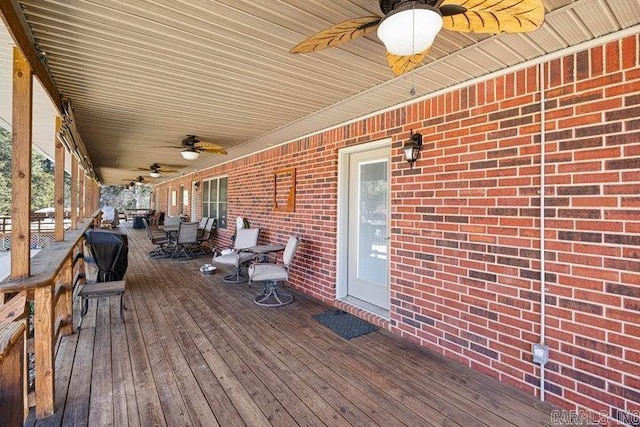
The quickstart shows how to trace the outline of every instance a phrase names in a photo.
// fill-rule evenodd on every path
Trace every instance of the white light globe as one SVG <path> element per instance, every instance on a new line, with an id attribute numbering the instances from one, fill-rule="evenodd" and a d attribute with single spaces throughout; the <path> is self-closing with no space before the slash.
<path id="1" fill-rule="evenodd" d="M 182 157 L 187 160 L 195 160 L 199 157 L 199 153 L 197 151 L 193 150 L 186 149 L 181 151 Z"/>
<path id="2" fill-rule="evenodd" d="M 409 8 L 393 11 L 384 18 L 378 27 L 377 34 L 380 39 L 384 44 L 388 52 L 401 56 L 408 56 L 423 52 L 429 48 L 433 43 L 436 36 L 441 29 L 443 24 L 442 16 L 435 10 L 428 6 L 418 5 Z"/>

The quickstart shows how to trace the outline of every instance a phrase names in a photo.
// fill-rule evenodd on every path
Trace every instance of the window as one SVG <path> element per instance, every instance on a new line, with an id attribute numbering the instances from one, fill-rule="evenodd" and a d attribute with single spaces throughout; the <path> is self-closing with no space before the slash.
<path id="1" fill-rule="evenodd" d="M 202 213 L 203 217 L 211 217 L 217 219 L 217 228 L 227 229 L 227 205 L 228 181 L 227 177 L 222 177 L 203 181 L 202 186 Z"/>

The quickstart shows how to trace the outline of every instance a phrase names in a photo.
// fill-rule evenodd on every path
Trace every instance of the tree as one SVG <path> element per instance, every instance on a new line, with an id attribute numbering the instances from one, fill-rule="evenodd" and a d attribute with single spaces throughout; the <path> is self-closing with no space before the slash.
<path id="1" fill-rule="evenodd" d="M 148 208 L 150 205 L 150 197 L 151 191 L 150 187 L 135 185 L 131 188 L 119 186 L 108 186 L 106 185 L 101 187 L 100 194 L 100 202 L 101 206 L 112 206 L 120 210 L 140 208 Z"/>
<path id="2" fill-rule="evenodd" d="M 33 150 L 32 156 L 31 209 L 36 210 L 43 208 L 54 206 L 54 165 L 52 161 L 39 153 Z M 11 141 L 11 133 L 0 126 L 0 215 L 5 215 L 7 216 L 11 214 L 11 179 L 12 175 L 11 154 L 12 148 Z M 69 174 L 65 173 L 65 207 L 69 207 L 70 203 L 70 178 Z"/>

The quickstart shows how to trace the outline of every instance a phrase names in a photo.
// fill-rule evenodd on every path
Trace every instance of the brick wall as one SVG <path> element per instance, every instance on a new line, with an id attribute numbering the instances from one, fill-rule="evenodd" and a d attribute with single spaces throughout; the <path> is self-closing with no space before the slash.
<path id="1" fill-rule="evenodd" d="M 532 67 L 415 103 L 407 107 L 311 136 L 198 174 L 197 179 L 221 175 L 229 175 L 229 217 L 244 216 L 261 230 L 261 241 L 284 242 L 290 233 L 304 237 L 290 282 L 294 287 L 330 304 L 346 305 L 334 302 L 336 274 L 337 167 L 339 148 L 392 137 L 391 309 L 389 322 L 351 310 L 404 337 L 532 394 L 538 394 L 540 369 L 531 362 L 531 344 L 540 341 L 541 293 L 540 228 L 541 101 L 539 67 Z M 640 162 L 640 90 L 639 41 L 637 35 L 545 63 L 546 99 L 545 235 L 546 239 L 546 342 L 552 350 L 546 373 L 546 399 L 567 409 L 583 408 L 620 419 L 626 414 L 640 414 Z M 272 212 L 273 171 L 288 167 L 297 168 L 296 212 L 292 213 Z M 411 130 L 422 132 L 425 145 L 413 170 L 403 161 L 401 147 Z M 227 244 L 232 228 L 219 234 L 220 244 Z M 171 184 L 188 186 L 192 176 Z"/>

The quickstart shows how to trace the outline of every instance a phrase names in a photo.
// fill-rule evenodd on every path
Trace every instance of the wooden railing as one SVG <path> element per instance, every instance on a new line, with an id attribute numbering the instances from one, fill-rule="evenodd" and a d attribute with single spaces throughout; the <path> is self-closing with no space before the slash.
<path id="1" fill-rule="evenodd" d="M 61 337 L 73 333 L 73 298 L 76 285 L 84 281 L 84 232 L 94 224 L 94 220 L 99 214 L 98 210 L 91 219 L 79 224 L 77 230 L 66 231 L 64 242 L 55 242 L 42 250 L 31 259 L 31 276 L 25 279 L 13 280 L 8 279 L 0 283 L 0 304 L 3 300 L 2 295 L 12 295 L 4 305 L 5 307 L 22 294 L 26 294 L 26 300 L 33 305 L 33 317 L 26 320 L 27 324 L 26 331 L 33 330 L 33 338 L 27 340 L 22 349 L 17 340 L 7 340 L 5 352 L 0 349 L 0 354 L 32 353 L 35 359 L 35 390 L 27 395 L 27 377 L 24 372 L 13 372 L 14 377 L 23 379 L 21 386 L 27 398 L 23 400 L 25 417 L 29 407 L 35 406 L 36 418 L 40 419 L 53 415 L 55 408 L 55 353 Z M 0 408 L 2 404 L 2 397 L 17 391 L 5 390 L 4 382 L 0 387 Z M 0 370 L 4 361 L 0 358 Z M 25 367 L 14 367 L 12 370 L 21 369 Z"/>
<path id="2" fill-rule="evenodd" d="M 30 229 L 32 233 L 47 232 L 53 232 L 55 224 L 53 217 L 50 217 L 46 214 L 33 213 L 30 218 Z M 0 216 L 0 234 L 11 234 L 11 216 Z M 70 215 L 65 214 L 64 219 L 65 228 L 70 227 Z"/>

